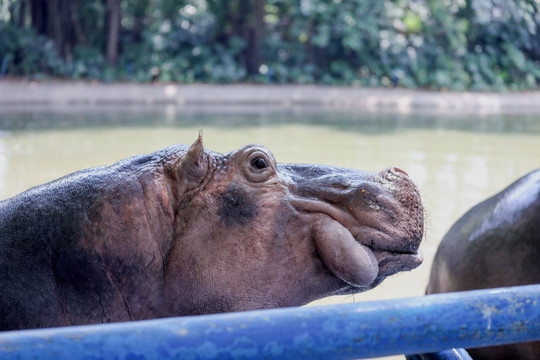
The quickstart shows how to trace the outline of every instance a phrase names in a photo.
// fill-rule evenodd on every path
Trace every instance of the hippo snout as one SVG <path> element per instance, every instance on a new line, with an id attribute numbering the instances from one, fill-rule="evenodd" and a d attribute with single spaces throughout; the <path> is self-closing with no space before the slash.
<path id="1" fill-rule="evenodd" d="M 382 209 L 387 211 L 389 218 L 389 222 L 397 223 L 398 225 L 396 230 L 400 230 L 401 236 L 397 236 L 398 240 L 388 246 L 387 250 L 392 251 L 416 253 L 423 237 L 424 229 L 424 211 L 419 191 L 415 184 L 406 172 L 396 167 L 392 167 L 381 171 L 382 187 L 388 189 L 389 193 L 387 196 L 381 195 L 384 199 Z"/>
<path id="2" fill-rule="evenodd" d="M 423 236 L 424 226 L 424 213 L 418 189 L 407 173 L 395 166 L 375 173 L 346 169 L 320 166 L 307 172 L 305 168 L 298 168 L 302 176 L 295 175 L 289 176 L 297 181 L 293 187 L 297 195 L 296 203 L 298 208 L 315 214 L 319 213 L 321 219 L 316 221 L 314 239 L 317 250 L 323 261 L 332 272 L 353 287 L 370 288 L 381 282 L 384 278 L 399 271 L 410 270 L 420 265 L 424 259 L 418 249 Z M 294 172 L 294 168 L 288 167 L 289 173 Z"/>

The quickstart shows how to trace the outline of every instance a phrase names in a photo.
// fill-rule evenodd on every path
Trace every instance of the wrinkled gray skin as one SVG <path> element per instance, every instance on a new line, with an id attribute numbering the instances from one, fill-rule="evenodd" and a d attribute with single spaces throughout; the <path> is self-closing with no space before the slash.
<path id="1" fill-rule="evenodd" d="M 201 136 L 191 147 L 175 146 L 144 156 L 136 156 L 106 167 L 84 170 L 30 190 L 0 203 L 0 329 L 5 330 L 108 322 L 302 305 L 327 295 L 356 293 L 374 287 L 391 274 L 417 267 L 423 261 L 417 250 L 423 234 L 423 210 L 416 187 L 402 170 L 393 168 L 377 173 L 314 165 L 277 165 L 271 153 L 260 145 L 249 145 L 225 155 L 204 150 Z"/>
<path id="2" fill-rule="evenodd" d="M 524 176 L 499 193 L 475 206 L 454 224 L 443 239 L 437 251 L 431 271 L 427 293 L 436 293 L 535 284 L 540 283 L 540 168 Z M 540 342 L 536 342 L 469 350 L 474 359 L 537 359 L 540 355 Z"/>

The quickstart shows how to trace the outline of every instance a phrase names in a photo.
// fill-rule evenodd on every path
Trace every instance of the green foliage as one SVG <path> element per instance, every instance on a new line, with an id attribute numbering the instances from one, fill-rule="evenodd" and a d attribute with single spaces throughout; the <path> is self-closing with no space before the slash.
<path id="1" fill-rule="evenodd" d="M 20 76 L 33 76 L 38 77 L 47 74 L 57 76 L 65 74 L 64 61 L 60 58 L 52 41 L 42 36 L 36 36 L 34 32 L 30 29 L 20 29 L 8 23 L 0 22 L 0 63 L 5 61 L 9 74 Z"/>
<path id="2" fill-rule="evenodd" d="M 537 0 L 446 0 L 265 0 L 265 36 L 260 55 L 261 63 L 260 74 L 249 75 L 246 67 L 250 44 L 247 30 L 254 18 L 245 5 L 254 1 L 182 0 L 124 0 L 119 61 L 115 67 L 110 67 L 103 55 L 106 41 L 105 9 L 102 1 L 88 0 L 78 5 L 75 15 L 84 35 L 69 58 L 61 59 L 51 39 L 39 36 L 28 27 L 15 26 L 15 17 L 0 19 L 0 62 L 6 62 L 8 75 L 37 77 L 54 76 L 110 81 L 221 82 L 254 81 L 258 82 L 344 84 L 359 86 L 389 86 L 396 83 L 403 87 L 458 90 L 493 90 L 502 91 L 537 88 L 540 83 L 540 16 Z M 16 14 L 21 1 L 11 1 L 11 7 Z"/>

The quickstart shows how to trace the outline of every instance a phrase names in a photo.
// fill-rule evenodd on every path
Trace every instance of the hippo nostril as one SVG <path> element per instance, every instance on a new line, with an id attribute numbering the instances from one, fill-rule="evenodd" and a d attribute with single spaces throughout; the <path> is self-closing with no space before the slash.
<path id="1" fill-rule="evenodd" d="M 391 169 L 390 167 L 390 171 L 395 172 L 399 172 L 407 176 L 409 176 L 405 171 L 401 169 L 396 167 L 392 167 Z"/>

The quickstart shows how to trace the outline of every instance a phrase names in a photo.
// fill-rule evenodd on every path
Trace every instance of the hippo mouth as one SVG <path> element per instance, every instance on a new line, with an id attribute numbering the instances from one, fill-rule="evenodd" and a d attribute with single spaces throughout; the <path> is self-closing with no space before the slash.
<path id="1" fill-rule="evenodd" d="M 363 229 L 360 233 L 357 228 L 347 228 L 338 221 L 331 218 L 324 218 L 315 226 L 314 239 L 318 254 L 328 269 L 336 276 L 349 285 L 346 289 L 342 289 L 340 293 L 365 291 L 374 287 L 381 283 L 385 278 L 398 272 L 411 270 L 419 266 L 423 260 L 423 256 L 418 247 L 419 241 L 415 242 L 415 246 L 407 245 L 400 249 L 395 246 L 388 248 L 382 247 L 379 240 L 384 239 L 383 243 L 391 242 L 401 244 L 406 244 L 411 242 L 400 239 L 391 239 L 390 236 L 376 229 Z"/>
<path id="2" fill-rule="evenodd" d="M 304 191 L 303 196 L 296 197 L 295 207 L 302 212 L 316 216 L 313 228 L 312 237 L 317 254 L 330 272 L 348 285 L 341 293 L 364 291 L 374 287 L 387 277 L 401 271 L 409 271 L 419 266 L 424 259 L 419 247 L 423 234 L 423 209 L 417 188 L 404 171 L 396 168 L 390 168 L 377 173 L 367 176 L 356 182 L 344 182 L 341 177 L 334 176 L 321 182 L 327 190 L 323 193 L 320 186 L 316 197 L 305 197 L 316 192 Z"/>

